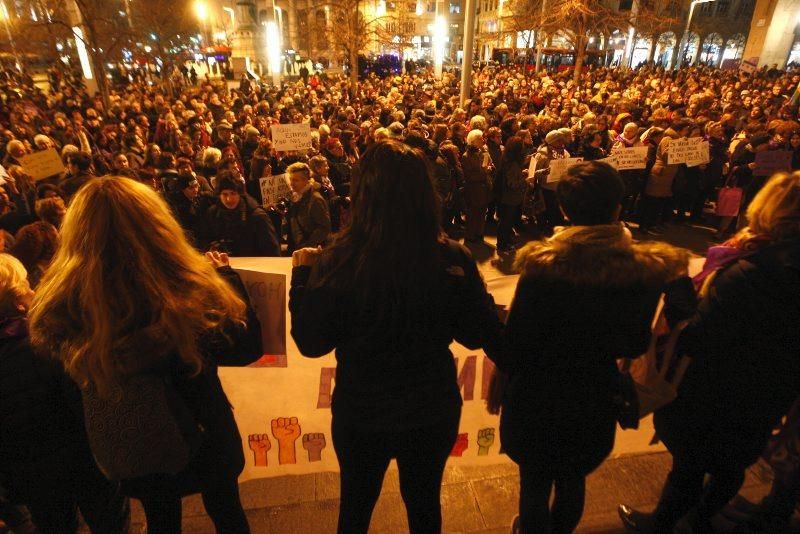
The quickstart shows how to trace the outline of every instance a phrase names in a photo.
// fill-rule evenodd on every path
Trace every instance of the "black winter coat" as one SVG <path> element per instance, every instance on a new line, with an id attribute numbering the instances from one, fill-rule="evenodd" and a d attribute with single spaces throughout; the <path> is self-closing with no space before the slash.
<path id="1" fill-rule="evenodd" d="M 704 461 L 710 469 L 718 463 L 724 467 L 744 468 L 756 461 L 766 444 L 772 430 L 800 393 L 800 239 L 769 246 L 730 265 L 719 272 L 680 340 L 680 346 L 692 359 L 676 400 L 656 413 L 655 423 L 658 434 L 673 454 Z"/>
<path id="2" fill-rule="evenodd" d="M 613 448 L 618 410 L 615 398 L 620 392 L 620 378 L 615 359 L 638 357 L 646 351 L 651 337 L 651 324 L 659 297 L 670 274 L 662 266 L 663 249 L 654 249 L 645 243 L 632 244 L 620 226 L 573 227 L 544 242 L 532 243 L 519 251 L 518 258 L 527 258 L 510 311 L 505 332 L 507 360 L 501 364 L 509 374 L 509 383 L 502 406 L 501 435 L 503 449 L 516 463 L 535 467 L 554 476 L 585 476 L 601 464 Z"/>
<path id="3" fill-rule="evenodd" d="M 206 226 L 204 243 L 207 249 L 214 243 L 218 244 L 219 249 L 237 257 L 261 257 L 268 256 L 275 257 L 280 256 L 280 247 L 275 228 L 266 212 L 258 205 L 254 199 L 243 194 L 236 209 L 230 210 L 224 207 L 218 199 L 208 210 L 204 222 Z"/>
<path id="4" fill-rule="evenodd" d="M 56 469 L 67 469 L 76 457 L 83 457 L 89 450 L 81 418 L 80 396 L 56 360 L 35 355 L 29 344 L 26 319 L 19 318 L 2 323 L 0 337 L 0 480 L 9 474 L 35 470 L 37 465 L 44 465 Z"/>
<path id="5" fill-rule="evenodd" d="M 319 263 L 313 267 L 297 267 L 293 270 L 290 293 L 291 333 L 302 354 L 311 357 L 323 356 L 335 349 L 337 362 L 336 387 L 333 394 L 332 409 L 334 417 L 349 421 L 363 429 L 398 431 L 424 427 L 457 414 L 462 403 L 456 380 L 456 370 L 449 346 L 454 339 L 470 349 L 497 347 L 502 326 L 491 296 L 487 291 L 476 265 L 468 250 L 453 241 L 448 240 L 442 244 L 442 262 L 437 283 L 433 285 L 425 306 L 413 311 L 418 326 L 398 337 L 387 335 L 388 327 L 374 314 L 364 314 L 359 308 L 357 291 L 339 292 L 327 286 L 309 287 L 308 280 L 319 280 L 325 273 L 325 264 Z"/>
<path id="6" fill-rule="evenodd" d="M 156 475 L 173 480 L 171 484 L 183 494 L 198 492 L 198 482 L 236 479 L 244 467 L 244 457 L 241 437 L 229 402 L 218 376 L 218 366 L 242 366 L 250 364 L 262 356 L 260 324 L 251 306 L 244 286 L 236 272 L 231 267 L 223 267 L 218 271 L 247 303 L 246 327 L 230 323 L 223 332 L 209 332 L 203 335 L 198 342 L 207 363 L 198 375 L 192 376 L 182 363 L 175 359 L 169 369 L 176 387 L 198 422 L 204 429 L 204 436 L 200 448 L 186 470 L 176 475 Z M 123 491 L 136 498 L 153 490 L 153 475 L 123 481 Z"/>

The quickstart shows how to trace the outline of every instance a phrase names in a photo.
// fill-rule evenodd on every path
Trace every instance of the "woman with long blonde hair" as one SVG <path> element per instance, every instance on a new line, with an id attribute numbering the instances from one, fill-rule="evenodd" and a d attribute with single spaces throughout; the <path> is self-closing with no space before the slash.
<path id="1" fill-rule="evenodd" d="M 180 532 L 180 496 L 201 491 L 208 512 L 220 532 L 249 532 L 241 506 L 236 479 L 244 464 L 241 439 L 217 373 L 217 365 L 246 365 L 260 356 L 260 330 L 241 283 L 224 254 L 197 254 L 159 195 L 143 184 L 126 178 L 109 176 L 90 181 L 74 196 L 62 226 L 60 247 L 40 284 L 30 315 L 32 345 L 62 362 L 69 376 L 82 388 L 87 429 L 94 454 L 107 476 L 121 479 L 126 493 L 142 500 L 150 532 Z M 125 428 L 125 422 L 116 420 L 128 408 L 137 418 L 136 403 L 153 403 L 155 397 L 168 399 L 169 406 L 150 405 L 155 412 L 168 414 L 158 422 L 181 430 L 177 437 L 186 439 L 185 455 L 175 460 L 176 446 L 143 427 L 124 443 L 108 429 Z M 119 463 L 118 450 L 124 448 L 129 465 Z M 157 395 L 141 394 L 154 384 Z M 137 459 L 136 450 L 148 457 Z M 164 380 L 149 383 L 154 376 Z"/>
<path id="2" fill-rule="evenodd" d="M 692 358 L 675 401 L 655 413 L 654 420 L 656 431 L 673 456 L 673 465 L 656 509 L 648 515 L 622 505 L 619 510 L 626 527 L 641 532 L 671 532 L 682 516 L 696 532 L 711 532 L 710 520 L 738 491 L 744 479 L 746 469 L 759 458 L 775 428 L 800 393 L 800 204 L 800 172 L 777 174 L 771 178 L 754 198 L 747 210 L 748 226 L 722 246 L 710 248 L 703 272 L 694 279 L 703 296 L 697 311 L 680 337 L 679 350 Z"/>

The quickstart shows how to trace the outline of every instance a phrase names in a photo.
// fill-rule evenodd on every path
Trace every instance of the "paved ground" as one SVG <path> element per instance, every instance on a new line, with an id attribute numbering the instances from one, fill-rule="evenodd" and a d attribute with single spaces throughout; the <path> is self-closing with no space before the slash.
<path id="1" fill-rule="evenodd" d="M 241 485 L 243 500 L 253 533 L 308 534 L 322 534 L 336 532 L 339 483 L 336 473 L 322 473 L 313 475 L 283 477 L 250 481 Z M 515 515 L 519 493 L 519 477 L 515 466 L 511 464 L 491 467 L 450 468 L 446 470 L 442 493 L 444 531 L 448 533 L 468 533 L 497 534 L 509 532 L 510 523 Z M 646 509 L 652 508 L 657 501 L 663 481 L 670 467 L 670 455 L 665 453 L 626 456 L 609 460 L 588 478 L 586 510 L 578 533 L 623 533 L 616 512 L 617 503 L 623 502 Z M 384 482 L 383 490 L 372 519 L 370 533 L 408 533 L 405 511 L 399 492 L 397 472 L 390 469 Z M 184 531 L 193 534 L 214 533 L 213 526 L 205 514 L 199 496 L 184 498 Z M 756 501 L 768 491 L 769 471 L 758 465 L 750 470 L 742 493 Z M 133 520 L 134 532 L 142 532 L 143 517 L 138 503 L 134 502 Z"/>

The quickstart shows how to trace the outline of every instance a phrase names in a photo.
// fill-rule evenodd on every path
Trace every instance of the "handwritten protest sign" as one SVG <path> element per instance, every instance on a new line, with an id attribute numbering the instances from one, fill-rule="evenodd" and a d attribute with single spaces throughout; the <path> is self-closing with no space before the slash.
<path id="1" fill-rule="evenodd" d="M 260 186 L 263 202 L 263 206 L 267 208 L 276 204 L 281 198 L 285 198 L 291 196 L 291 189 L 289 185 L 289 179 L 287 174 L 281 174 L 272 176 L 264 177 L 260 179 Z"/>
<path id="2" fill-rule="evenodd" d="M 65 168 L 59 155 L 55 148 L 51 148 L 46 150 L 32 153 L 19 158 L 26 173 L 30 174 L 35 180 L 39 180 L 65 172 Z"/>
<path id="3" fill-rule="evenodd" d="M 644 146 L 638 147 L 625 147 L 614 149 L 608 158 L 603 159 L 619 170 L 634 170 L 646 168 L 648 152 L 648 147 Z"/>
<path id="4" fill-rule="evenodd" d="M 272 125 L 270 129 L 273 143 L 273 148 L 278 151 L 299 151 L 311 149 L 311 139 L 310 126 L 307 122 L 301 124 L 288 124 Z"/>
<path id="5" fill-rule="evenodd" d="M 709 143 L 701 138 L 672 139 L 669 143 L 667 151 L 669 165 L 685 164 L 689 167 L 692 167 L 708 163 L 710 160 Z"/>
<path id="6" fill-rule="evenodd" d="M 791 171 L 792 167 L 792 152 L 787 150 L 767 150 L 756 154 L 755 159 L 756 168 L 754 170 L 754 176 L 770 176 L 776 173 L 781 172 Z"/>
<path id="7" fill-rule="evenodd" d="M 554 159 L 550 160 L 549 167 L 550 172 L 547 177 L 547 183 L 550 183 L 560 181 L 566 173 L 569 168 L 574 165 L 583 161 L 583 158 L 563 158 L 559 159 Z"/>

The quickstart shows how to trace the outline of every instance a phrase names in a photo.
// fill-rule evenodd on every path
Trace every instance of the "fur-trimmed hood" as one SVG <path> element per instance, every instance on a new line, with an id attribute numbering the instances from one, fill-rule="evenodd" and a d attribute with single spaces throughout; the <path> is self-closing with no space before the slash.
<path id="1" fill-rule="evenodd" d="M 539 276 L 568 281 L 575 284 L 591 286 L 610 285 L 628 286 L 639 283 L 661 285 L 687 273 L 690 254 L 687 250 L 656 242 L 635 242 L 626 228 L 622 224 L 568 227 L 558 231 L 550 238 L 529 243 L 517 252 L 515 266 L 523 276 Z"/>

